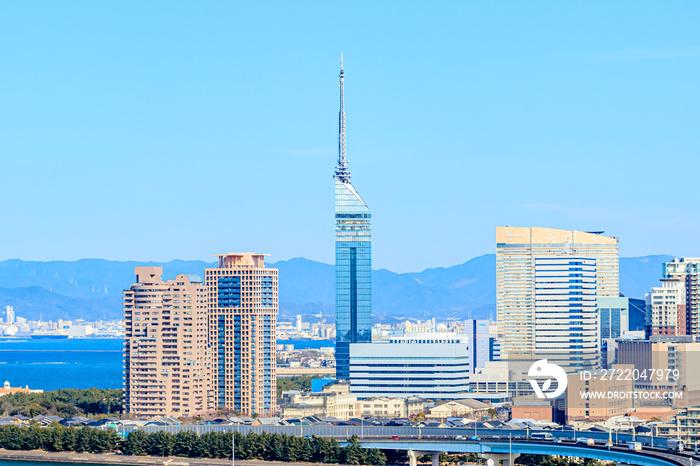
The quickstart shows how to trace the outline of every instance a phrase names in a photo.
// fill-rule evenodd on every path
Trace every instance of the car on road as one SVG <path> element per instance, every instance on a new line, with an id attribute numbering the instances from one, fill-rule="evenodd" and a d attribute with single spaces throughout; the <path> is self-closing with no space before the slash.
<path id="1" fill-rule="evenodd" d="M 669 438 L 667 441 L 667 449 L 670 451 L 682 452 L 685 450 L 685 446 L 684 442 L 678 439 L 673 439 Z"/>
<path id="2" fill-rule="evenodd" d="M 590 438 L 582 437 L 580 437 L 576 439 L 576 444 L 580 444 L 592 446 L 596 444 L 595 443 L 594 439 Z"/>
<path id="3" fill-rule="evenodd" d="M 461 435 L 459 435 L 455 437 L 455 440 L 466 440 L 466 437 Z"/>
<path id="4" fill-rule="evenodd" d="M 394 440 L 398 440 L 400 438 L 397 436 L 391 436 L 390 439 Z"/>
<path id="5" fill-rule="evenodd" d="M 642 444 L 639 442 L 628 442 L 628 449 L 631 451 L 642 451 Z"/>
<path id="6" fill-rule="evenodd" d="M 471 436 L 470 435 L 469 440 L 476 441 L 480 441 L 481 439 L 480 437 L 476 436 Z"/>

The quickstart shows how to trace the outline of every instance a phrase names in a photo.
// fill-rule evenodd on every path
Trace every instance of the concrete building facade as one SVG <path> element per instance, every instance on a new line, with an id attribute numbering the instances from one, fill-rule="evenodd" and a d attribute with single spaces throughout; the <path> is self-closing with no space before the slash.
<path id="1" fill-rule="evenodd" d="M 217 395 L 217 405 L 235 410 L 246 415 L 259 414 L 273 414 L 276 408 L 276 321 L 278 310 L 278 270 L 264 265 L 264 255 L 252 253 L 230 253 L 218 255 L 218 268 L 205 269 L 205 282 L 208 294 L 207 298 L 209 321 L 209 339 L 213 354 L 212 361 L 212 379 Z"/>
<path id="2" fill-rule="evenodd" d="M 700 258 L 680 258 L 663 264 L 662 278 L 679 279 L 685 284 L 686 293 L 686 334 L 700 336 L 700 297 L 698 293 L 698 280 L 700 276 Z"/>
<path id="3" fill-rule="evenodd" d="M 661 398 L 641 398 L 638 406 L 661 406 L 684 407 L 700 405 L 700 372 L 695 368 L 700 357 L 700 344 L 691 336 L 656 336 L 650 340 L 622 341 L 618 342 L 618 361 L 622 364 L 631 364 L 639 371 L 640 375 L 635 384 L 636 390 L 643 392 L 661 394 L 673 392 L 673 397 Z"/>
<path id="4" fill-rule="evenodd" d="M 136 282 L 123 292 L 123 311 L 125 326 L 124 359 L 124 412 L 147 416 L 195 416 L 208 413 L 216 409 L 216 399 L 211 383 L 211 362 L 208 343 L 206 291 L 199 276 L 181 274 L 172 280 L 162 281 L 162 267 L 135 267 Z"/>
<path id="5" fill-rule="evenodd" d="M 645 321 L 648 336 L 663 336 L 686 335 L 688 334 L 687 328 L 688 322 L 686 292 L 686 285 L 685 280 L 678 278 L 661 278 L 661 287 L 652 287 L 651 293 L 646 293 Z"/>
<path id="6" fill-rule="evenodd" d="M 578 420 L 600 421 L 632 412 L 634 405 L 633 393 L 634 389 L 634 381 L 630 378 L 609 376 L 609 371 L 592 371 L 590 377 L 585 377 L 578 373 L 569 375 L 566 393 L 566 413 L 567 423 Z M 622 371 L 635 369 L 633 365 L 614 365 L 613 369 Z M 590 396 L 594 394 L 601 394 L 606 396 Z M 619 394 L 616 396 L 609 396 L 609 394 Z"/>

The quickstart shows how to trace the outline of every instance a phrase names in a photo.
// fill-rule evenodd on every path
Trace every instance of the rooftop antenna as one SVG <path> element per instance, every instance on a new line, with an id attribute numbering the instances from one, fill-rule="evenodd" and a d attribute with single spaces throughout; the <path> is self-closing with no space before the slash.
<path id="1" fill-rule="evenodd" d="M 339 149 L 338 164 L 335 171 L 335 178 L 344 183 L 349 182 L 351 175 L 347 165 L 346 154 L 346 121 L 344 109 L 344 82 L 343 55 L 341 52 L 341 64 L 339 77 L 340 79 L 340 100 L 339 123 Z"/>

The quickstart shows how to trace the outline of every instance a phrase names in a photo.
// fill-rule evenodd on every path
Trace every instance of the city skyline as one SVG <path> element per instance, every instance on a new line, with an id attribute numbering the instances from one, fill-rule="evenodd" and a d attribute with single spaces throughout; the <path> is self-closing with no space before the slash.
<path id="1" fill-rule="evenodd" d="M 700 67 L 700 43 L 693 20 L 700 8 L 697 4 L 584 6 L 443 4 L 433 5 L 376 4 L 370 16 L 362 5 L 275 4 L 274 8 L 250 5 L 179 5 L 123 3 L 82 4 L 77 2 L 52 5 L 25 3 L 7 4 L 0 22 L 3 37 L 17 45 L 0 51 L 4 64 L 2 149 L 8 174 L 1 192 L 9 200 L 0 237 L 0 259 L 71 260 L 90 257 L 123 260 L 210 259 L 210 250 L 266 250 L 273 262 L 298 257 L 333 263 L 328 171 L 335 158 L 335 84 L 327 79 L 342 51 L 353 72 L 350 155 L 360 192 L 373 203 L 375 267 L 403 272 L 456 264 L 493 250 L 494 228 L 507 224 L 599 231 L 621 238 L 620 254 L 626 257 L 660 253 L 692 258 L 700 255 L 693 233 L 700 226 L 691 183 L 683 183 L 678 173 L 697 170 L 699 96 L 693 78 Z M 161 205 L 161 215 L 179 218 L 183 209 L 194 212 L 194 220 L 177 224 L 184 241 L 172 239 L 148 209 L 132 214 L 143 229 L 134 229 L 124 220 L 127 206 L 176 197 L 183 203 Z M 207 219 L 225 209 L 230 212 L 201 243 Z M 260 221 L 240 229 L 235 220 L 254 216 Z M 572 190 L 572 173 L 589 181 Z M 344 34 L 337 34 L 337 19 L 342 13 Z M 414 228 L 403 229 L 403 220 L 414 218 Z"/>

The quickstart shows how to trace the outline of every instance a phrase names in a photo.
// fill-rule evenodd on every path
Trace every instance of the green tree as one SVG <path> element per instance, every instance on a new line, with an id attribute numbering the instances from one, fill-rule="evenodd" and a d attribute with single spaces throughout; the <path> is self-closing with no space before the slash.
<path id="1" fill-rule="evenodd" d="M 191 452 L 197 441 L 198 437 L 196 433 L 191 431 L 180 431 L 175 436 L 173 450 L 173 456 L 188 457 L 191 455 Z"/>
<path id="2" fill-rule="evenodd" d="M 356 465 L 365 464 L 365 455 L 362 448 L 359 444 L 356 435 L 353 435 L 349 440 L 349 444 L 344 448 L 342 449 L 340 461 L 342 463 L 352 465 Z"/>
<path id="3" fill-rule="evenodd" d="M 150 434 L 146 437 L 144 444 L 144 449 L 147 454 L 153 456 L 171 456 L 174 450 L 175 440 L 173 435 L 164 431 L 157 431 Z"/>
<path id="4" fill-rule="evenodd" d="M 148 434 L 144 432 L 139 430 L 135 430 L 128 434 L 128 435 L 121 445 L 120 449 L 124 454 L 131 455 L 146 455 L 145 448 L 145 442 Z"/>

